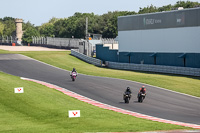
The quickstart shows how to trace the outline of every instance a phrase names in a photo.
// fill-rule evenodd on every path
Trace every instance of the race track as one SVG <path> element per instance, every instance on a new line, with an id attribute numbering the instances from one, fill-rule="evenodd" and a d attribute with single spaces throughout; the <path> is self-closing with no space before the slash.
<path id="1" fill-rule="evenodd" d="M 72 91 L 87 97 L 98 101 L 104 103 L 117 107 L 140 113 L 161 118 L 170 120 L 196 124 L 200 125 L 200 98 L 197 98 L 181 94 L 176 93 L 155 87 L 145 85 L 147 89 L 147 96 L 143 103 L 137 103 L 137 94 L 139 89 L 143 84 L 138 83 L 124 80 L 107 78 L 100 77 L 90 76 L 79 74 L 77 80 L 74 82 L 72 82 L 68 71 L 62 70 L 31 59 L 22 55 L 14 54 L 0 54 L 0 71 L 21 77 L 29 78 L 44 81 L 49 83 L 54 84 Z M 122 98 L 122 95 L 125 90 L 128 85 L 133 92 L 133 96 L 129 104 L 125 104 Z"/>

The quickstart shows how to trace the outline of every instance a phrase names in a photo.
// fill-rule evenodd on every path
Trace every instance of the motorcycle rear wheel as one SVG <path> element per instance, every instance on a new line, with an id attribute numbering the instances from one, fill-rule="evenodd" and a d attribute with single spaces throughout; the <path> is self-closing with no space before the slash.
<path id="1" fill-rule="evenodd" d="M 129 100 L 127 96 L 125 99 L 125 103 L 129 103 Z"/>

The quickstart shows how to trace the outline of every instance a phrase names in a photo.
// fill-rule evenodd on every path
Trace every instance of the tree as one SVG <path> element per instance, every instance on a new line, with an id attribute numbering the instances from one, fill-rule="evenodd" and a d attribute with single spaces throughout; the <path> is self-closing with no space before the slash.
<path id="1" fill-rule="evenodd" d="M 77 25 L 73 27 L 75 27 L 75 31 L 74 33 L 75 37 L 81 38 L 85 38 L 86 36 L 86 16 L 88 19 L 88 33 L 95 33 L 96 35 L 98 28 L 98 22 L 97 20 L 98 16 L 96 15 L 93 14 L 95 13 L 76 13 L 75 16 L 76 16 L 76 20 L 77 20 L 75 25 Z"/>
<path id="2" fill-rule="evenodd" d="M 4 29 L 4 25 L 0 20 L 0 36 L 4 35 L 3 34 Z"/>
<path id="3" fill-rule="evenodd" d="M 171 11 L 173 7 L 170 3 L 169 5 L 163 6 L 158 8 L 159 13 L 160 12 L 167 11 Z"/>
<path id="4" fill-rule="evenodd" d="M 32 36 L 39 36 L 40 35 L 37 29 L 33 27 L 28 27 L 24 33 L 23 34 L 23 38 L 22 36 L 23 43 L 27 44 L 32 42 Z"/>
<path id="5" fill-rule="evenodd" d="M 200 6 L 200 3 L 196 2 L 186 1 L 188 2 L 182 1 L 177 1 L 175 5 L 174 6 L 175 8 L 179 7 L 188 8 L 193 8 L 197 6 Z"/>
<path id="6" fill-rule="evenodd" d="M 95 21 L 97 16 L 98 15 L 94 15 L 94 13 L 82 13 L 76 12 L 74 15 L 66 19 L 61 19 L 57 20 L 54 24 L 55 30 L 54 32 L 56 37 L 64 37 L 71 38 L 73 35 L 76 38 L 85 38 L 85 33 L 86 21 L 86 17 L 88 17 L 88 26 L 89 24 L 88 31 L 91 33 L 93 33 L 93 28 L 92 30 L 91 25 L 94 25 L 94 22 L 97 26 L 99 24 Z"/>
<path id="7" fill-rule="evenodd" d="M 3 34 L 7 36 L 11 36 L 15 35 L 16 27 L 15 23 L 15 19 L 11 17 L 4 17 L 3 20 L 4 25 L 4 29 Z"/>
<path id="8" fill-rule="evenodd" d="M 102 14 L 104 15 L 100 16 L 100 22 L 97 23 L 99 24 L 101 28 L 100 29 L 100 34 L 102 34 L 103 38 L 115 38 L 118 34 L 117 24 L 117 20 L 119 16 L 132 15 L 136 14 L 136 12 L 120 11 L 117 11 L 113 12 L 109 12 L 106 14 Z"/>
<path id="9" fill-rule="evenodd" d="M 42 36 L 49 37 L 53 37 L 54 35 L 54 25 L 51 23 L 44 23 L 43 25 L 39 27 L 39 31 Z"/>
<path id="10" fill-rule="evenodd" d="M 48 24 L 49 23 L 55 24 L 54 23 L 59 20 L 58 18 L 54 17 L 53 17 L 49 20 Z"/>
<path id="11" fill-rule="evenodd" d="M 62 35 L 65 30 L 65 26 L 66 24 L 67 18 L 63 18 L 65 19 L 60 19 L 55 22 L 54 25 L 54 33 L 55 37 L 63 37 L 63 35 Z"/>
<path id="12" fill-rule="evenodd" d="M 142 8 L 140 6 L 140 9 L 138 13 L 139 14 L 149 13 L 158 12 L 158 9 L 154 6 L 151 4 L 151 6 L 149 6 Z"/>
<path id="13" fill-rule="evenodd" d="M 23 21 L 22 28 L 23 32 L 24 31 L 30 27 L 34 27 L 34 24 L 31 24 L 29 20 L 27 23 L 24 23 Z"/>

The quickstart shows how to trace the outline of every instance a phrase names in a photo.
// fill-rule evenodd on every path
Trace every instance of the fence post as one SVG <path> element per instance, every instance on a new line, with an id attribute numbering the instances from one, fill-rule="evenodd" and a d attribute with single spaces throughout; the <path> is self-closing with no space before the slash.
<path id="1" fill-rule="evenodd" d="M 10 36 L 10 42 L 12 45 L 13 40 L 12 42 L 12 36 Z"/>

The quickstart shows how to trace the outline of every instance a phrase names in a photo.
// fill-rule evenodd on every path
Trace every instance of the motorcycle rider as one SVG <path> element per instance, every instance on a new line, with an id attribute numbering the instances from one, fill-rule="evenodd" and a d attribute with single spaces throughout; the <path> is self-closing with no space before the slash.
<path id="1" fill-rule="evenodd" d="M 76 72 L 77 73 L 75 68 L 73 68 L 72 72 Z"/>
<path id="2" fill-rule="evenodd" d="M 75 68 L 73 68 L 71 74 L 70 72 L 70 77 L 74 71 L 75 72 L 77 77 L 78 74 Z"/>
<path id="3" fill-rule="evenodd" d="M 138 98 L 140 93 L 145 94 L 146 97 L 146 90 L 145 86 L 142 86 L 139 91 L 138 96 Z M 145 97 L 144 96 L 144 98 L 145 98 Z"/>
<path id="4" fill-rule="evenodd" d="M 126 91 L 124 93 L 124 97 L 127 93 L 129 96 L 129 101 L 131 99 L 132 91 L 131 93 L 130 87 L 127 87 Z"/>

